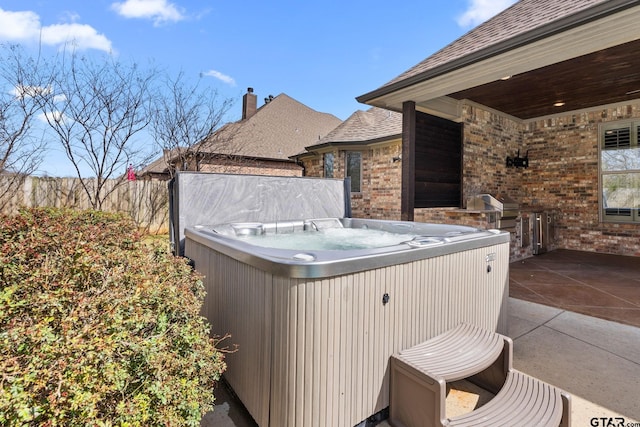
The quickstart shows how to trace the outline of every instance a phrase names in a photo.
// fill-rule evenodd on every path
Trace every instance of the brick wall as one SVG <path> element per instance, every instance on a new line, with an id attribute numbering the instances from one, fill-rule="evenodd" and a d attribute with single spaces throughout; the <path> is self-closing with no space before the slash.
<path id="1" fill-rule="evenodd" d="M 305 157 L 300 160 L 304 167 L 304 175 L 311 177 L 324 177 L 323 155 L 313 155 L 315 156 Z"/>
<path id="2" fill-rule="evenodd" d="M 640 117 L 640 103 L 631 105 L 613 107 L 521 123 L 505 115 L 474 105 L 463 105 L 462 118 L 464 123 L 463 196 L 464 201 L 478 193 L 505 194 L 520 202 L 522 209 L 521 215 L 528 219 L 532 211 L 551 211 L 555 219 L 555 238 L 550 247 L 554 248 L 640 256 L 640 224 L 601 223 L 599 217 L 598 124 L 606 122 Z M 401 161 L 393 162 L 392 158 L 401 154 L 401 142 L 377 148 L 369 148 L 363 151 L 363 192 L 352 196 L 353 217 L 389 219 L 400 219 Z M 485 228 L 493 226 L 485 215 L 466 211 L 458 208 L 436 208 L 432 209 L 415 209 L 414 216 L 415 221 L 461 224 Z M 531 245 L 522 243 L 523 229 L 517 228 L 512 234 L 512 260 L 531 256 Z M 304 160 L 307 176 L 322 176 L 322 155 Z M 519 151 L 521 156 L 529 155 L 529 168 L 506 167 L 506 156 L 514 157 Z M 334 178 L 344 178 L 344 152 L 335 150 Z"/>
<path id="3" fill-rule="evenodd" d="M 600 123 L 640 117 L 640 104 L 605 108 L 582 113 L 547 118 L 523 124 L 515 121 L 504 115 L 472 105 L 463 106 L 464 136 L 464 185 L 463 192 L 465 200 L 476 193 L 507 194 L 522 204 L 521 215 L 527 219 L 534 210 L 552 212 L 555 220 L 555 238 L 550 247 L 554 248 L 640 256 L 640 224 L 601 223 L 599 219 L 599 206 L 598 127 Z M 447 222 L 481 227 L 485 218 L 459 210 L 420 209 L 415 212 L 415 221 Z M 532 255 L 530 245 L 522 246 L 522 230 L 518 227 L 512 235 L 512 260 Z M 506 156 L 516 156 L 519 148 L 521 156 L 529 155 L 529 168 L 506 168 Z"/>
<path id="4" fill-rule="evenodd" d="M 368 189 L 362 188 L 368 193 L 369 203 L 367 217 L 377 219 L 390 219 L 399 220 L 401 216 L 400 206 L 401 184 L 401 141 L 397 141 L 392 145 L 388 145 L 374 148 L 370 150 L 370 157 L 368 158 L 369 180 Z"/>
<path id="5" fill-rule="evenodd" d="M 401 153 L 401 140 L 396 140 L 383 145 L 372 147 L 365 147 L 359 150 L 362 154 L 362 184 L 360 193 L 351 193 L 352 217 L 380 219 L 400 219 L 401 166 L 401 162 L 393 158 L 399 158 Z M 323 153 L 302 158 L 306 176 L 317 177 L 324 177 Z M 346 150 L 334 150 L 334 178 L 344 179 L 345 175 L 345 168 Z"/>
<path id="6" fill-rule="evenodd" d="M 463 178 L 463 200 L 478 194 L 486 193 L 493 194 L 506 194 L 517 200 L 520 199 L 521 184 L 519 172 L 513 168 L 506 168 L 506 156 L 514 157 L 522 143 L 522 136 L 518 123 L 511 119 L 491 111 L 486 111 L 471 105 L 464 105 L 462 111 L 464 127 Z"/>
<path id="7" fill-rule="evenodd" d="M 533 206 L 540 206 L 557 210 L 556 223 L 557 247 L 568 249 L 640 256 L 640 224 L 627 224 L 603 223 L 599 221 L 598 186 L 599 179 L 598 162 L 598 124 L 632 118 L 640 118 L 640 103 L 622 106 L 603 108 L 578 114 L 567 115 L 531 122 L 523 127 L 523 138 L 530 155 L 530 167 L 522 173 L 522 185 L 525 190 L 521 196 L 523 203 Z"/>
<path id="8" fill-rule="evenodd" d="M 200 171 L 204 172 L 217 173 L 242 174 L 261 175 L 286 176 L 303 176 L 303 171 L 302 167 L 294 163 L 280 162 L 272 162 L 261 160 L 252 160 L 246 159 L 239 161 L 232 159 L 218 159 L 209 161 L 210 163 L 201 164 Z"/>
<path id="9" fill-rule="evenodd" d="M 422 208 L 414 210 L 414 221 L 419 222 L 428 222 L 448 224 L 465 225 L 485 229 L 491 227 L 495 220 L 491 219 L 488 213 L 474 212 L 470 212 L 457 208 Z"/>

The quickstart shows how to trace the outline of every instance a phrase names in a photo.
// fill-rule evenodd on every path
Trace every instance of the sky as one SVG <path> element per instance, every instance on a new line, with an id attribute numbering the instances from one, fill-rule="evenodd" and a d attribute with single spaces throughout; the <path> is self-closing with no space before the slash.
<path id="1" fill-rule="evenodd" d="M 371 108 L 357 102 L 355 98 L 378 88 L 463 35 L 476 26 L 513 4 L 516 0 L 414 0 L 399 2 L 367 0 L 309 2 L 290 0 L 254 1 L 176 0 L 0 0 L 0 43 L 16 43 L 34 52 L 39 47 L 54 53 L 69 41 L 87 54 L 108 52 L 125 61 L 143 63 L 152 62 L 174 75 L 181 73 L 195 81 L 200 78 L 217 91 L 222 99 L 234 99 L 226 120 L 237 120 L 241 117 L 242 97 L 248 87 L 253 87 L 260 107 L 265 97 L 284 93 L 316 111 L 330 113 L 343 120 L 356 111 Z M 50 156 L 39 172 L 55 176 L 73 176 L 73 172 L 56 156 Z"/>

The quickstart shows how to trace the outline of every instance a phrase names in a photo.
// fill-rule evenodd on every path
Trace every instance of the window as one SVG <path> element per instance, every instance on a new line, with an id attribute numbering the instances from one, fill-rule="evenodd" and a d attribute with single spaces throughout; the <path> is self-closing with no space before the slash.
<path id="1" fill-rule="evenodd" d="M 640 206 L 640 147 L 638 143 L 638 136 L 640 132 L 640 121 L 635 122 L 620 122 L 601 125 L 600 158 L 600 172 L 602 217 L 605 222 L 640 222 L 639 210 Z"/>
<path id="2" fill-rule="evenodd" d="M 346 176 L 351 177 L 351 193 L 357 193 L 361 192 L 361 173 L 362 157 L 360 152 L 346 152 Z"/>
<path id="3" fill-rule="evenodd" d="M 334 154 L 332 153 L 325 153 L 324 156 L 324 177 L 327 178 L 333 178 L 334 176 Z"/>

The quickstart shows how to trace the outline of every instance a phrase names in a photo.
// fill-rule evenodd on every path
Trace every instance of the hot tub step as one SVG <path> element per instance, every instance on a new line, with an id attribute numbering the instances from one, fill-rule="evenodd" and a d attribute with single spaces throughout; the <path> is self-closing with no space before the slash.
<path id="1" fill-rule="evenodd" d="M 460 426 L 531 426 L 569 426 L 569 396 L 559 389 L 513 369 L 512 364 L 512 340 L 506 336 L 467 324 L 461 324 L 447 332 L 392 356 L 390 362 L 391 377 L 390 392 L 390 423 L 395 427 Z M 450 419 L 446 417 L 446 403 L 447 383 L 465 378 L 497 395 L 485 405 L 469 413 Z"/>
<path id="2" fill-rule="evenodd" d="M 470 377 L 486 369 L 494 363 L 503 352 L 505 357 L 504 375 L 511 368 L 512 360 L 512 340 L 505 336 L 466 323 L 462 323 L 456 327 L 423 343 L 402 351 L 393 357 L 407 365 L 428 373 L 434 377 L 448 382 Z"/>
<path id="3" fill-rule="evenodd" d="M 506 426 L 510 427 L 519 426 L 547 426 L 551 427 L 564 426 L 569 427 L 570 401 L 569 395 L 557 388 L 516 370 L 508 373 L 507 379 L 502 389 L 491 401 L 479 408 L 469 413 L 452 418 L 446 421 L 444 425 L 454 427 L 476 427 L 485 426 L 489 427 Z"/>
<path id="4" fill-rule="evenodd" d="M 506 380 L 507 374 L 512 369 L 512 342 L 510 338 L 469 324 L 463 323 L 442 334 L 392 356 L 390 362 L 390 421 L 396 426 L 428 426 L 441 425 L 439 421 L 445 418 L 446 395 L 446 383 L 467 378 L 493 393 L 498 392 Z"/>

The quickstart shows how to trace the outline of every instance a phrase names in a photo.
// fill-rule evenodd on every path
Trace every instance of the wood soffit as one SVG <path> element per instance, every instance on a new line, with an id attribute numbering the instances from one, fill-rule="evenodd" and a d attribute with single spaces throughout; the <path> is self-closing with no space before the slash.
<path id="1" fill-rule="evenodd" d="M 450 94 L 449 96 L 458 100 L 467 99 L 524 120 L 604 105 L 619 103 L 640 98 L 640 40 L 637 40 L 513 76 L 506 80 L 499 80 Z M 553 106 L 559 102 L 564 104 L 560 106 Z"/>

